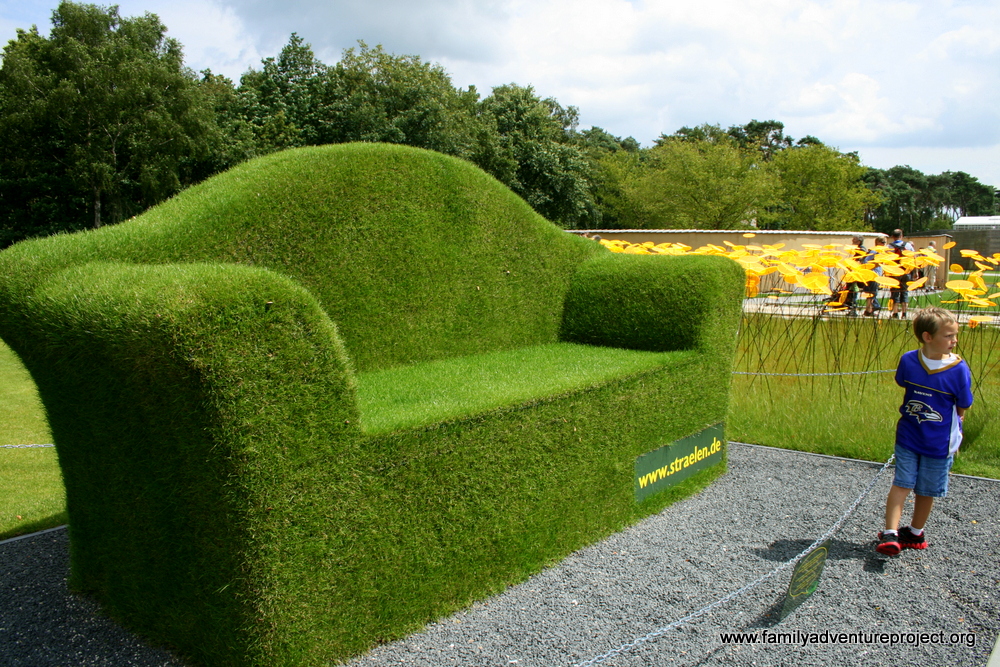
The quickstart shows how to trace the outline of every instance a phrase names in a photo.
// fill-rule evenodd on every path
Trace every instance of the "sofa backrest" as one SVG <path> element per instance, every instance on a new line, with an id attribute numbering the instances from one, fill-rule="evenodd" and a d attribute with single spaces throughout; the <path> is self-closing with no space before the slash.
<path id="1" fill-rule="evenodd" d="M 158 264 L 162 263 L 213 262 L 262 266 L 292 278 L 316 296 L 339 330 L 356 371 L 364 371 L 483 351 L 507 349 L 557 340 L 564 296 L 575 268 L 586 258 L 605 251 L 594 242 L 567 234 L 541 217 L 513 192 L 469 162 L 425 150 L 381 144 L 344 144 L 288 150 L 250 161 L 191 188 L 129 222 L 92 231 L 25 242 L 0 254 L 0 265 L 16 266 L 19 276 L 0 285 L 0 290 L 29 290 L 39 277 L 70 266 L 95 261 Z"/>

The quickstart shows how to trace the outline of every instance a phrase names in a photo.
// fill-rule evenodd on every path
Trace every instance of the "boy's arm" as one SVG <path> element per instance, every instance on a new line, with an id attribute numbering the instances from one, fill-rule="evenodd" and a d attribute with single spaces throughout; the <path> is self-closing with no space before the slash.
<path id="1" fill-rule="evenodd" d="M 963 371 L 962 380 L 963 391 L 956 397 L 956 411 L 959 417 L 963 418 L 966 412 L 971 406 L 973 402 L 971 370 L 968 367 L 967 363 L 963 360 L 958 367 Z"/>
<path id="2" fill-rule="evenodd" d="M 897 366 L 895 374 L 895 381 L 898 386 L 904 387 L 904 365 L 903 358 L 901 357 Z"/>

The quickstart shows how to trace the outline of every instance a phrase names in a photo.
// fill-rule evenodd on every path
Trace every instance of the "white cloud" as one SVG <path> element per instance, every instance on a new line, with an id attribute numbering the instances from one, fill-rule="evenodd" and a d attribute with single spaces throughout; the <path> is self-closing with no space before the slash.
<path id="1" fill-rule="evenodd" d="M 878 150 L 888 155 L 907 148 L 937 155 L 959 150 L 975 163 L 963 168 L 973 174 L 1000 160 L 1000 66 L 1000 5 L 993 0 L 491 0 L 371 0 L 364 2 L 337 0 L 120 0 L 122 15 L 155 11 L 185 48 L 188 64 L 197 70 L 207 67 L 234 78 L 266 56 L 275 55 L 294 30 L 312 44 L 319 57 L 330 64 L 360 39 L 398 54 L 415 54 L 444 66 L 457 86 L 476 85 L 483 95 L 499 84 L 517 82 L 580 109 L 582 126 L 600 125 L 613 134 L 634 136 L 647 145 L 661 133 L 700 123 L 741 124 L 753 119 L 777 119 L 795 138 L 810 134 L 844 150 Z M 0 5 L 0 34 L 13 37 L 12 25 L 47 24 L 51 7 L 36 0 L 25 0 L 14 6 Z"/>
<path id="2" fill-rule="evenodd" d="M 232 7 L 210 1 L 198 0 L 174 0 L 170 2 L 137 0 L 118 0 L 119 12 L 122 16 L 140 15 L 147 11 L 156 14 L 167 29 L 168 36 L 176 39 L 184 46 L 185 63 L 197 71 L 210 68 L 215 74 L 224 74 L 238 83 L 240 75 L 251 67 L 258 68 L 262 58 L 276 54 L 285 40 L 266 41 L 261 39 L 248 30 L 243 20 Z"/>
<path id="3" fill-rule="evenodd" d="M 892 101 L 882 93 L 880 84 L 871 77 L 861 73 L 854 72 L 846 74 L 836 85 L 815 85 L 804 91 L 805 100 L 814 104 L 813 108 L 801 107 L 798 115 L 793 105 L 787 108 L 783 116 L 815 124 L 819 127 L 816 135 L 820 137 L 849 137 L 856 143 L 869 145 L 887 137 L 902 135 L 906 136 L 938 130 L 934 117 L 928 114 L 920 114 L 918 110 L 901 114 L 895 113 Z"/>
<path id="4" fill-rule="evenodd" d="M 286 42 L 290 33 L 296 32 L 313 45 L 317 51 L 335 59 L 344 48 L 354 46 L 359 39 L 372 45 L 383 44 L 391 51 L 404 54 L 416 54 L 435 61 L 446 55 L 472 61 L 499 57 L 503 46 L 495 37 L 494 26 L 506 24 L 508 10 L 504 3 L 485 0 L 424 0 L 418 3 L 407 0 L 379 0 L 372 2 L 359 2 L 352 0 L 284 0 L 278 3 L 271 0 L 225 0 L 243 19 L 249 29 L 270 41 L 278 38 Z"/>

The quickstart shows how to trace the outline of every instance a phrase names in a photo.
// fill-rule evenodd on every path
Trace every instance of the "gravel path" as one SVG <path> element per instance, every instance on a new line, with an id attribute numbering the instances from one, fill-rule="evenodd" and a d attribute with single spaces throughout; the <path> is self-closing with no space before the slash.
<path id="1" fill-rule="evenodd" d="M 397 642 L 380 647 L 348 664 L 354 667 L 463 665 L 538 667 L 574 665 L 641 637 L 738 589 L 799 553 L 836 521 L 874 477 L 879 465 L 735 444 L 730 447 L 730 470 L 709 488 L 624 531 L 580 551 L 524 583 Z M 818 591 L 782 623 L 776 622 L 790 574 L 788 570 L 687 625 L 601 663 L 618 667 L 681 665 L 985 665 L 1000 627 L 1000 482 L 953 476 L 948 498 L 937 502 L 928 527 L 929 548 L 923 552 L 908 551 L 893 559 L 872 551 L 892 471 L 882 477 L 871 494 L 835 536 Z M 97 613 L 93 603 L 66 593 L 67 547 L 65 530 L 0 545 L 0 664 L 38 667 L 51 665 L 166 666 L 182 665 L 167 653 L 150 648 Z M 719 633 L 827 633 L 944 633 L 945 644 L 877 644 L 743 645 L 721 642 Z"/>

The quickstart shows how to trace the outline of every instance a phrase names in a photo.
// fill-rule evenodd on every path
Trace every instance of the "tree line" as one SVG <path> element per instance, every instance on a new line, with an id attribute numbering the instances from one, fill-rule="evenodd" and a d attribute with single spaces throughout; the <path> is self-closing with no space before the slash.
<path id="1" fill-rule="evenodd" d="M 122 18 L 116 8 L 62 1 L 53 13 L 50 35 L 43 38 L 36 29 L 22 30 L 4 47 L 0 81 L 0 248 L 29 237 L 110 225 L 137 214 L 186 187 L 248 159 L 290 147 L 356 141 L 400 143 L 435 150 L 471 161 L 515 191 L 543 216 L 568 228 L 734 228 L 754 224 L 761 228 L 913 230 L 946 223 L 958 215 L 990 214 L 996 210 L 995 191 L 962 171 L 927 177 L 908 166 L 878 171 L 810 136 L 794 141 L 777 121 L 754 121 L 727 130 L 709 124 L 662 135 L 650 149 L 599 128 L 578 129 L 579 109 L 539 95 L 532 87 L 513 83 L 496 87 L 484 98 L 474 87 L 456 88 L 444 68 L 415 56 L 398 56 L 360 42 L 331 66 L 320 61 L 309 46 L 294 32 L 279 54 L 245 73 L 237 84 L 208 70 L 196 74 L 184 65 L 181 46 L 154 14 Z"/>

